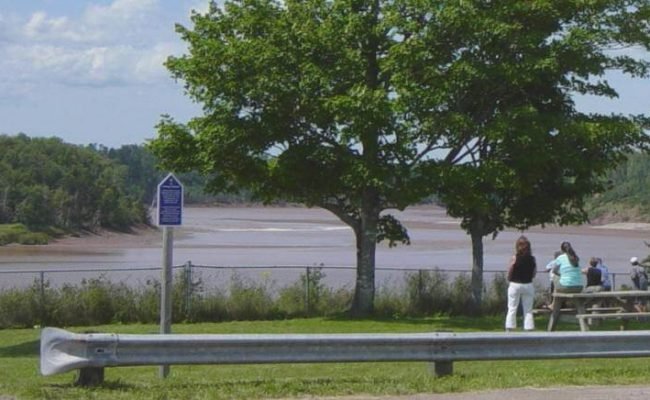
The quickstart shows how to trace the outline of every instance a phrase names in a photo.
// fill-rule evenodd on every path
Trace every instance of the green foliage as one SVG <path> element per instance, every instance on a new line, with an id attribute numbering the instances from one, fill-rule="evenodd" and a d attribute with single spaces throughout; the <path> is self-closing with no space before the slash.
<path id="1" fill-rule="evenodd" d="M 510 226 L 520 227 L 547 222 L 568 223 L 585 219 L 583 196 L 602 190 L 599 177 L 635 146 L 645 146 L 649 140 L 642 129 L 649 124 L 644 117 L 584 114 L 576 110 L 572 97 L 576 94 L 616 97 L 616 91 L 601 77 L 610 69 L 634 76 L 648 77 L 649 61 L 609 50 L 611 46 L 647 46 L 650 41 L 646 22 L 650 7 L 646 1 L 548 2 L 511 0 L 496 2 L 325 1 L 319 2 L 256 0 L 250 2 L 233 0 L 220 5 L 213 3 L 207 12 L 193 14 L 191 27 L 176 27 L 189 49 L 186 55 L 169 58 L 166 64 L 173 76 L 184 83 L 187 95 L 203 106 L 203 114 L 182 125 L 165 116 L 150 147 L 165 166 L 176 171 L 197 171 L 206 176 L 211 192 L 247 190 L 264 202 L 280 199 L 328 209 L 354 229 L 359 255 L 353 309 L 361 313 L 372 311 L 375 242 L 386 238 L 391 244 L 409 240 L 398 220 L 379 217 L 384 209 L 405 207 L 435 194 L 453 215 L 464 219 L 463 227 L 483 236 Z"/>
<path id="2" fill-rule="evenodd" d="M 422 270 L 415 273 L 407 275 L 406 280 L 407 290 L 409 301 L 409 307 L 408 314 L 419 315 L 427 315 L 433 310 L 448 310 L 451 303 L 449 289 L 448 276 L 438 270 L 428 271 Z"/>
<path id="3" fill-rule="evenodd" d="M 650 173 L 650 155 L 643 152 L 636 152 L 628 156 L 625 162 L 610 170 L 604 179 L 607 190 L 599 195 L 592 197 L 588 203 L 590 219 L 596 221 L 614 219 L 618 221 L 650 221 Z"/>
<path id="4" fill-rule="evenodd" d="M 328 316 L 337 314 L 348 308 L 351 301 L 351 295 L 349 290 L 345 288 L 340 288 L 336 290 L 326 286 L 324 282 L 326 275 L 320 267 L 308 267 L 306 273 L 302 273 L 298 281 L 281 289 L 277 301 L 277 307 L 282 313 L 291 318 L 320 315 L 321 316 Z"/>
<path id="5" fill-rule="evenodd" d="M 172 293 L 172 317 L 174 323 L 191 322 L 279 319 L 312 316 L 336 316 L 345 314 L 352 299 L 352 292 L 346 287 L 334 289 L 324 284 L 325 275 L 319 267 L 312 267 L 296 281 L 280 288 L 265 275 L 259 282 L 234 274 L 225 289 L 207 289 L 199 274 L 185 268 L 174 275 Z M 47 281 L 35 280 L 29 288 L 0 291 L 0 329 L 41 325 L 68 326 L 84 326 L 113 323 L 153 323 L 159 320 L 160 282 L 148 281 L 138 287 L 132 287 L 123 282 L 115 283 L 103 276 L 83 280 L 78 284 L 67 283 L 56 289 Z M 464 273 L 451 280 L 439 270 L 407 273 L 402 287 L 391 284 L 381 285 L 377 295 L 375 316 L 392 318 L 440 315 L 465 315 L 469 312 L 468 303 L 469 279 Z M 487 288 L 486 302 L 483 312 L 487 315 L 502 315 L 506 305 L 507 283 L 502 275 L 496 275 L 493 284 Z"/>
<path id="6" fill-rule="evenodd" d="M 10 243 L 33 244 L 47 244 L 50 236 L 44 233 L 32 232 L 23 224 L 2 224 L 0 227 L 0 245 L 5 245 Z"/>
<path id="7" fill-rule="evenodd" d="M 504 304 L 507 304 L 507 292 L 509 283 L 508 282 L 505 273 L 496 273 L 490 285 L 486 287 L 485 295 L 482 306 L 483 306 L 483 312 L 493 316 L 503 312 Z M 544 291 L 542 290 L 536 290 L 536 294 L 538 295 Z"/>
<path id="8" fill-rule="evenodd" d="M 141 202 L 129 194 L 125 182 L 125 168 L 108 160 L 91 149 L 67 144 L 56 138 L 30 138 L 22 134 L 15 136 L 0 135 L 0 224 L 20 223 L 35 231 L 51 231 L 53 227 L 68 231 L 84 229 L 94 230 L 101 227 L 126 230 L 134 224 L 147 222 L 146 212 Z M 36 234 L 23 239 L 23 243 L 40 243 L 44 241 L 44 235 Z"/>
<path id="9" fill-rule="evenodd" d="M 251 320 L 256 320 L 269 318 L 272 319 L 279 314 L 274 305 L 272 293 L 274 283 L 266 276 L 259 284 L 251 280 L 237 275 L 232 275 L 229 291 L 229 296 L 226 303 L 226 310 L 229 315 L 235 316 L 236 319 Z"/>

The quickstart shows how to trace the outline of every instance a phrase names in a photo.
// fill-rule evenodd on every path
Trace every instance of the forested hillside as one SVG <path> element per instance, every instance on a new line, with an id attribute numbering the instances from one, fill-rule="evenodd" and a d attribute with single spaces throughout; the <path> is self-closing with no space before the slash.
<path id="1" fill-rule="evenodd" d="M 21 223 L 33 230 L 55 227 L 67 231 L 103 228 L 126 230 L 136 224 L 147 222 L 147 207 L 152 204 L 157 185 L 167 172 L 158 170 L 154 156 L 142 145 L 128 145 L 115 149 L 98 146 L 83 147 L 65 143 L 59 138 L 31 138 L 23 134 L 15 136 L 0 135 L 0 224 Z M 609 190 L 589 200 L 591 221 L 650 221 L 650 155 L 638 153 L 631 156 L 628 161 L 608 174 Z M 231 194 L 209 195 L 203 189 L 206 180 L 197 173 L 177 174 L 184 186 L 186 204 L 207 203 L 239 203 L 251 201 L 247 194 L 235 195 Z"/>
<path id="2" fill-rule="evenodd" d="M 615 169 L 611 170 L 607 176 L 609 189 L 605 192 L 590 200 L 590 215 L 593 222 L 617 221 L 650 221 L 650 155 L 645 153 L 635 153 L 629 157 L 627 161 Z"/>
<path id="3" fill-rule="evenodd" d="M 93 230 L 101 227 L 122 230 L 127 230 L 135 224 L 147 222 L 147 212 L 141 201 L 141 193 L 134 191 L 126 184 L 129 171 L 126 167 L 108 159 L 93 149 L 68 144 L 57 138 L 32 138 L 22 134 L 15 136 L 0 135 L 0 224 L 21 223 L 33 230 L 55 227 L 68 231 L 85 229 Z"/>
<path id="4" fill-rule="evenodd" d="M 96 151 L 126 167 L 126 184 L 130 193 L 137 196 L 144 204 L 152 204 L 157 188 L 158 183 L 167 175 L 168 171 L 159 170 L 154 156 L 144 145 L 124 145 L 117 149 L 100 146 L 92 146 Z M 184 186 L 185 204 L 237 203 L 249 202 L 251 197 L 246 194 L 209 194 L 204 191 L 206 179 L 196 172 L 175 174 Z"/>

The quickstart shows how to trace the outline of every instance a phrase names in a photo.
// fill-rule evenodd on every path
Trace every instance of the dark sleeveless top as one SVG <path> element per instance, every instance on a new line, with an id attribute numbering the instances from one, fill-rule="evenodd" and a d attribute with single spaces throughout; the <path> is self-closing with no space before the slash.
<path id="1" fill-rule="evenodd" d="M 530 255 L 526 255 L 522 256 L 517 256 L 514 264 L 512 273 L 511 282 L 526 284 L 532 282 L 534 273 L 536 266 L 536 262 L 534 256 Z"/>
<path id="2" fill-rule="evenodd" d="M 600 269 L 592 267 L 591 267 L 587 269 L 587 282 L 586 286 L 600 286 L 601 282 L 602 274 Z"/>

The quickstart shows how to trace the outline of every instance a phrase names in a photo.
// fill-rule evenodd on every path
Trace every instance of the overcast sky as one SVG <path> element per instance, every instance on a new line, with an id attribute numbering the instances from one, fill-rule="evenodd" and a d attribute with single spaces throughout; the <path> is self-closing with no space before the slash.
<path id="1" fill-rule="evenodd" d="M 191 9 L 205 10 L 208 0 L 0 0 L 0 133 L 11 134 L 22 132 L 30 136 L 57 136 L 70 143 L 81 144 L 97 143 L 116 148 L 124 144 L 140 144 L 154 136 L 154 127 L 162 114 L 169 114 L 179 121 L 185 121 L 201 111 L 184 96 L 182 86 L 172 79 L 162 63 L 170 54 L 181 55 L 185 47 L 174 31 L 174 23 L 188 24 Z M 650 80 L 629 80 L 610 74 L 609 79 L 619 90 L 621 99 L 611 102 L 580 98 L 581 107 L 599 112 L 650 113 Z"/>

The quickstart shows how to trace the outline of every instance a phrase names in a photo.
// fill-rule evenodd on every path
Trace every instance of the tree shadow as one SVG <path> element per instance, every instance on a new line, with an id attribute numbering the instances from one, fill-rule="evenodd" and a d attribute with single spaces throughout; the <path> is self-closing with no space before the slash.
<path id="1" fill-rule="evenodd" d="M 410 318 L 400 317 L 401 318 L 379 317 L 356 318 L 345 314 L 339 314 L 324 319 L 331 321 L 354 321 L 361 322 L 365 321 L 372 322 L 379 322 L 387 324 L 395 323 L 393 324 L 420 326 L 429 326 L 435 331 L 442 330 L 483 331 L 503 330 L 503 316 L 485 316 L 481 317 L 461 316 L 437 316 L 417 318 Z"/>
<path id="2" fill-rule="evenodd" d="M 18 344 L 12 345 L 10 346 L 0 347 L 0 357 L 17 357 L 34 356 L 38 356 L 40 352 L 40 340 L 35 340 L 31 341 L 25 342 Z"/>
<path id="3" fill-rule="evenodd" d="M 133 384 L 125 383 L 120 380 L 113 381 L 105 381 L 98 385 L 94 386 L 85 387 L 76 385 L 73 380 L 69 383 L 59 384 L 47 384 L 41 385 L 46 388 L 59 389 L 71 389 L 75 388 L 80 389 L 89 389 L 87 388 L 97 389 L 114 390 L 118 391 L 133 390 L 137 388 L 137 385 Z"/>

